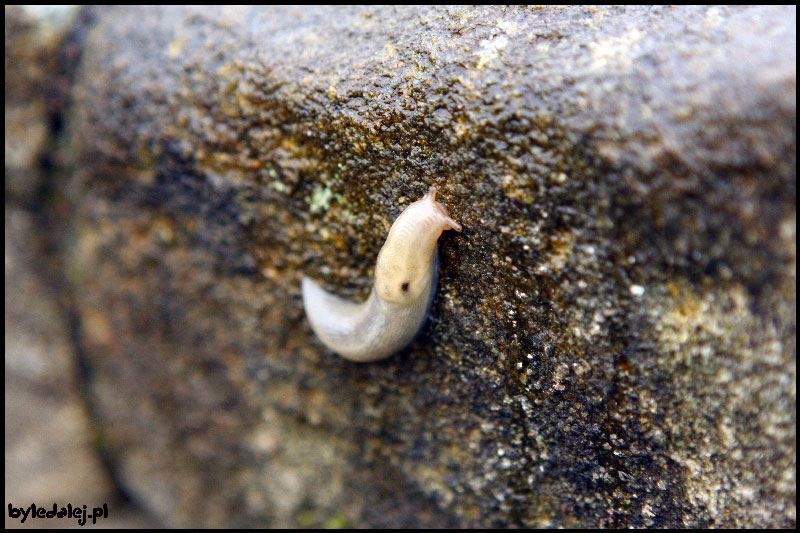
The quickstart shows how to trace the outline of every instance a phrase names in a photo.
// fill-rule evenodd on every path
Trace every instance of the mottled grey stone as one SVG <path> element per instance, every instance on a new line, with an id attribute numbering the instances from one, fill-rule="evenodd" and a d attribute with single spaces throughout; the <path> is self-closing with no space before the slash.
<path id="1" fill-rule="evenodd" d="M 107 452 L 126 487 L 168 523 L 183 526 L 316 526 L 791 527 L 795 526 L 796 16 L 795 7 L 672 7 L 645 8 L 335 7 L 122 8 L 98 12 L 84 47 L 68 127 L 75 167 L 65 189 L 74 208 L 65 258 L 94 409 Z M 442 237 L 440 286 L 428 324 L 411 348 L 384 362 L 362 366 L 335 357 L 316 341 L 304 319 L 298 281 L 308 273 L 345 297 L 366 297 L 378 249 L 394 216 L 432 185 L 465 232 Z"/>
<path id="2" fill-rule="evenodd" d="M 84 397 L 70 317 L 62 302 L 68 295 L 64 284 L 58 243 L 64 231 L 66 203 L 54 184 L 58 178 L 53 169 L 61 165 L 56 145 L 78 47 L 71 37 L 79 9 L 75 6 L 5 6 L 5 193 L 4 230 L 5 296 L 4 317 L 5 451 L 4 474 L 5 504 L 28 511 L 32 503 L 49 510 L 53 505 L 94 508 L 106 504 L 109 516 L 98 523 L 106 527 L 152 527 L 156 522 L 121 497 L 101 456 Z M 8 511 L 3 522 L 7 528 L 62 528 L 79 526 L 79 518 L 14 516 Z"/>

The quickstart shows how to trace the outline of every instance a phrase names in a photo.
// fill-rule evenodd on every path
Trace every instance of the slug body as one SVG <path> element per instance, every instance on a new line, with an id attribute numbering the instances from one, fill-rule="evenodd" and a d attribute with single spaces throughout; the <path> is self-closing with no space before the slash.
<path id="1" fill-rule="evenodd" d="M 445 207 L 435 200 L 436 190 L 432 188 L 424 197 L 408 206 L 393 223 L 386 240 L 378 255 L 372 291 L 365 302 L 358 304 L 344 300 L 327 292 L 311 279 L 305 276 L 301 282 L 304 307 L 311 326 L 318 338 L 331 350 L 352 361 L 369 362 L 386 358 L 409 344 L 419 332 L 428 312 L 438 282 L 438 239 L 443 231 L 449 229 L 461 231 L 461 225 L 450 217 Z"/>

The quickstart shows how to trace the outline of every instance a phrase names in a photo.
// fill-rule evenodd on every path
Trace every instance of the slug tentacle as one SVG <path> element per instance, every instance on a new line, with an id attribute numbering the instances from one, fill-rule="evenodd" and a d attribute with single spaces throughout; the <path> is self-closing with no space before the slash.
<path id="1" fill-rule="evenodd" d="M 438 237 L 447 229 L 461 231 L 461 225 L 450 217 L 445 207 L 435 200 L 436 190 L 432 187 L 423 198 L 409 205 L 396 219 L 378 256 L 373 289 L 365 302 L 358 304 L 350 302 L 329 293 L 307 276 L 302 279 L 302 290 L 304 307 L 312 329 L 326 346 L 347 359 L 360 362 L 376 361 L 387 357 L 409 344 L 421 329 L 429 310 L 438 280 Z"/>

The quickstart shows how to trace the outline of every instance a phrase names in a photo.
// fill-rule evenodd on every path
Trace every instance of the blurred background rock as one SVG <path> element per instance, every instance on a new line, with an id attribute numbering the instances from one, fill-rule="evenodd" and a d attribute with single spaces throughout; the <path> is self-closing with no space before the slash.
<path id="1" fill-rule="evenodd" d="M 5 503 L 27 508 L 32 503 L 49 508 L 53 503 L 92 507 L 109 503 L 110 518 L 97 524 L 101 527 L 146 527 L 159 523 L 128 501 L 115 484 L 101 457 L 85 402 L 69 315 L 62 300 L 63 278 L 55 252 L 55 237 L 62 229 L 54 227 L 52 208 L 53 169 L 58 155 L 56 141 L 67 102 L 72 70 L 78 57 L 78 42 L 70 42 L 71 32 L 81 11 L 76 6 L 5 6 L 5 418 Z M 10 519 L 6 508 L 5 527 L 51 528 L 56 527 L 77 527 L 77 520 L 55 519 Z"/>

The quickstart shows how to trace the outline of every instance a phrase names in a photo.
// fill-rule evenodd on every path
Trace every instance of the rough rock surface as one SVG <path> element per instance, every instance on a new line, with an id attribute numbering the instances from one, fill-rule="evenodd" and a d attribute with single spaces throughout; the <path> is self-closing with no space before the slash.
<path id="1" fill-rule="evenodd" d="M 65 204 L 57 189 L 55 168 L 61 166 L 55 145 L 68 101 L 70 82 L 80 47 L 71 38 L 82 11 L 76 6 L 30 6 L 5 6 L 5 245 L 4 370 L 5 396 L 4 487 L 6 504 L 27 510 L 32 503 L 49 509 L 52 504 L 95 507 L 106 504 L 110 514 L 97 524 L 112 528 L 157 526 L 157 522 L 127 502 L 116 487 L 98 451 L 79 376 L 71 319 L 62 302 L 68 295 L 63 279 L 59 250 L 60 223 L 64 221 Z M 79 526 L 79 518 L 35 518 L 5 512 L 4 525 L 8 528 L 59 528 Z"/>
<path id="2" fill-rule="evenodd" d="M 400 526 L 791 527 L 795 526 L 796 320 L 796 9 L 792 7 L 522 8 L 154 8 L 99 10 L 87 33 L 67 127 L 75 160 L 63 189 L 74 207 L 66 261 L 94 414 L 103 431 L 102 441 L 127 489 L 169 524 L 188 526 Z M 424 332 L 409 349 L 384 362 L 359 366 L 332 355 L 314 339 L 303 315 L 298 280 L 307 273 L 345 297 L 366 297 L 376 255 L 393 218 L 432 184 L 465 232 L 442 237 L 440 288 Z"/>

